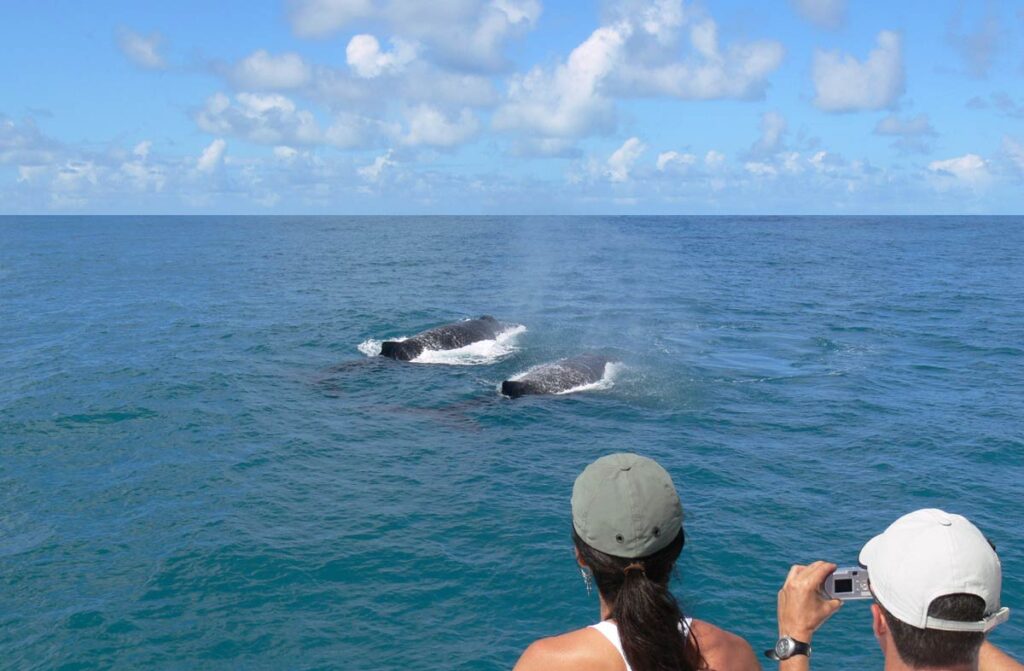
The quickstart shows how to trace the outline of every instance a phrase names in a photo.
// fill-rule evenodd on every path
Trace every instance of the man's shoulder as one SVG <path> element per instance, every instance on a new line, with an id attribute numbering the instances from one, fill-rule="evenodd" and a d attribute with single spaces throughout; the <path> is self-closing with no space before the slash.
<path id="1" fill-rule="evenodd" d="M 735 669 L 744 671 L 761 669 L 760 663 L 750 644 L 740 636 L 708 622 L 701 620 L 693 620 L 692 631 L 698 642 L 702 655 L 712 669 Z"/>

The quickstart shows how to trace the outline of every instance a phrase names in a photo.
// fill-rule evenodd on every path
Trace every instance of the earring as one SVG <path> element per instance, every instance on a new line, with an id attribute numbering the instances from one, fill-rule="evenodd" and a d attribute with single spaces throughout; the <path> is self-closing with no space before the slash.
<path id="1" fill-rule="evenodd" d="M 582 567 L 580 567 L 580 573 L 584 581 L 588 597 L 592 595 L 593 587 L 592 577 L 589 571 Z"/>

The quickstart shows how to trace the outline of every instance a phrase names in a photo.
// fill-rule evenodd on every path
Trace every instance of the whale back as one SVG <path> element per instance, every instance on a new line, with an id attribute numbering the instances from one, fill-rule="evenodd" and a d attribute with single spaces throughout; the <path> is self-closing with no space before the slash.
<path id="1" fill-rule="evenodd" d="M 595 354 L 585 354 L 575 357 L 564 359 L 535 367 L 516 380 L 507 380 L 502 383 L 502 394 L 514 398 L 529 394 L 557 394 L 573 388 L 597 382 L 603 378 L 607 364 L 611 361 L 608 357 Z"/>
<path id="2" fill-rule="evenodd" d="M 500 323 L 492 317 L 485 316 L 480 318 L 440 326 L 423 332 L 412 338 L 421 344 L 423 349 L 438 350 L 447 350 L 460 348 L 482 340 L 494 339 L 500 331 Z"/>
<path id="3" fill-rule="evenodd" d="M 476 342 L 495 338 L 501 330 L 501 324 L 493 316 L 482 316 L 482 317 L 440 326 L 420 333 L 403 341 L 385 341 L 382 345 L 380 355 L 404 361 L 409 361 L 416 358 L 425 350 L 448 350 L 460 348 Z"/>

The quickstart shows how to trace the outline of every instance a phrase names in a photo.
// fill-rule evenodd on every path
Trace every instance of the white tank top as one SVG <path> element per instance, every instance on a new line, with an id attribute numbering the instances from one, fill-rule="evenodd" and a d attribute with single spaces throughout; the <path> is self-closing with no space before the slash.
<path id="1" fill-rule="evenodd" d="M 600 633 L 617 649 L 625 664 L 626 671 L 633 671 L 626 660 L 618 630 L 617 625 L 613 620 L 605 620 L 589 626 Z M 688 636 L 692 623 L 692 618 L 686 617 L 680 623 L 680 629 L 684 636 Z"/>

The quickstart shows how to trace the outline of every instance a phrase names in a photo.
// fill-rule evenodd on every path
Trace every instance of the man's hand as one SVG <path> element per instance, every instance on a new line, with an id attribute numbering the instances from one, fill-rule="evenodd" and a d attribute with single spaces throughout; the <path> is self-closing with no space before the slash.
<path id="1" fill-rule="evenodd" d="M 814 632 L 843 605 L 839 599 L 827 600 L 821 596 L 820 590 L 826 578 L 837 568 L 835 564 L 821 561 L 817 561 L 807 566 L 793 565 L 782 588 L 778 593 L 778 606 L 777 615 L 780 636 L 789 636 L 799 641 L 810 643 Z"/>

